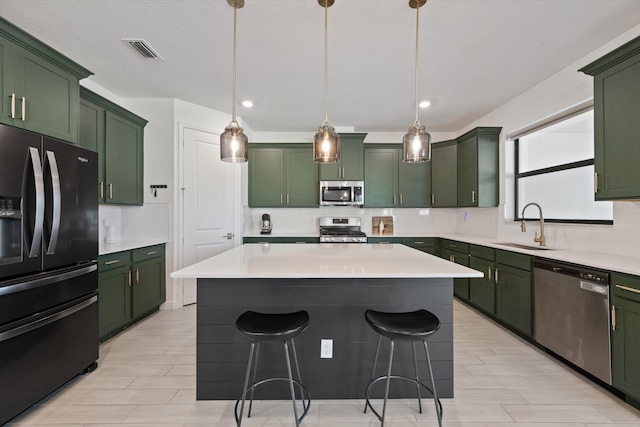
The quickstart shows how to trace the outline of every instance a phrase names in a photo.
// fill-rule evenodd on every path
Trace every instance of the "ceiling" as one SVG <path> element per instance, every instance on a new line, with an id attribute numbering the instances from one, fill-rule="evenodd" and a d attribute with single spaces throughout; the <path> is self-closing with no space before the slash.
<path id="1" fill-rule="evenodd" d="M 420 121 L 432 132 L 455 132 L 640 23 L 640 0 L 430 0 L 420 10 L 420 99 L 429 99 L 433 106 L 420 112 Z M 0 0 L 0 15 L 94 72 L 90 79 L 122 98 L 175 98 L 231 113 L 233 9 L 225 0 Z M 408 7 L 408 0 L 336 0 L 329 13 L 329 119 L 335 127 L 352 127 L 355 132 L 404 132 L 414 121 L 415 10 Z M 238 105 L 238 113 L 254 132 L 314 132 L 324 119 L 324 10 L 316 0 L 245 0 L 245 7 L 238 10 L 237 88 L 238 102 L 250 98 L 255 104 L 251 110 Z M 164 60 L 144 59 L 122 42 L 121 38 L 143 38 Z"/>

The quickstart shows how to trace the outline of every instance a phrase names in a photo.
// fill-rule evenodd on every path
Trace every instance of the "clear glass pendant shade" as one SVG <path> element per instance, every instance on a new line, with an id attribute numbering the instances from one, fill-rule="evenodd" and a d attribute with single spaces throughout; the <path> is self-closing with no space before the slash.
<path id="1" fill-rule="evenodd" d="M 238 163 L 247 162 L 248 158 L 248 139 L 243 130 L 236 122 L 232 122 L 220 136 L 220 155 L 222 161 L 233 163 Z"/>
<path id="2" fill-rule="evenodd" d="M 431 137 L 424 127 L 417 124 L 410 128 L 403 138 L 403 162 L 425 162 L 430 160 L 431 154 Z"/>
<path id="3" fill-rule="evenodd" d="M 329 124 L 325 122 L 318 130 L 314 137 L 313 147 L 314 155 L 314 162 L 321 163 L 334 163 L 338 161 L 340 157 L 340 136 L 336 133 L 334 128 Z"/>

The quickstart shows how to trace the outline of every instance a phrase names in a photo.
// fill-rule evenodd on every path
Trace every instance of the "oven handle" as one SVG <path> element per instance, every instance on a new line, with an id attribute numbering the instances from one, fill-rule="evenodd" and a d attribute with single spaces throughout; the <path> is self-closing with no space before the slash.
<path id="1" fill-rule="evenodd" d="M 78 304 L 62 311 L 45 317 L 13 329 L 0 333 L 0 342 L 25 334 L 57 321 L 69 316 L 97 302 L 99 296 L 95 295 L 93 297 Z"/>

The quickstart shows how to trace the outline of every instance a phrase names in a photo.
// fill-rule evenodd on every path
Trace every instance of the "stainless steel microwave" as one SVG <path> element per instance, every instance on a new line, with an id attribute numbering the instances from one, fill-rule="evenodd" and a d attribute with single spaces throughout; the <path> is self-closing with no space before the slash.
<path id="1" fill-rule="evenodd" d="M 364 181 L 320 181 L 320 199 L 319 204 L 326 206 L 330 205 L 341 206 L 360 206 L 364 205 Z"/>

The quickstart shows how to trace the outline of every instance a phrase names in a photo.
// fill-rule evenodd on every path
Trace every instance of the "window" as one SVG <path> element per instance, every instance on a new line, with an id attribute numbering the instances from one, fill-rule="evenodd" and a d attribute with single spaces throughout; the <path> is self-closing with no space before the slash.
<path id="1" fill-rule="evenodd" d="M 546 221 L 553 222 L 599 224 L 613 224 L 613 202 L 594 201 L 594 154 L 593 109 L 587 111 L 561 120 L 555 119 L 551 125 L 538 128 L 515 139 L 515 209 L 514 218 L 518 220 L 522 219 L 522 210 L 529 202 L 535 202 L 541 206 Z M 525 211 L 524 219 L 538 219 L 538 211 L 534 206 Z"/>

